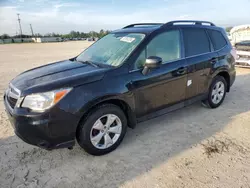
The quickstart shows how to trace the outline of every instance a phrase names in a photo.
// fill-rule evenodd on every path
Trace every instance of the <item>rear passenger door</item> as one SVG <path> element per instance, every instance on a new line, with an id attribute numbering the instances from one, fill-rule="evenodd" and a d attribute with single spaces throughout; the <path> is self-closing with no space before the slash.
<path id="1" fill-rule="evenodd" d="M 226 45 L 228 44 L 227 41 L 223 35 L 221 31 L 214 30 L 212 29 L 208 29 L 207 32 L 209 35 L 210 39 L 212 43 L 212 49 L 214 52 L 214 60 L 211 62 L 205 65 L 204 72 L 207 75 L 209 75 L 215 71 L 218 67 L 222 67 L 222 65 L 226 65 L 230 58 L 228 58 L 228 54 L 230 54 L 231 50 L 231 45 Z M 212 78 L 208 77 L 207 76 L 208 81 L 207 79 L 208 86 L 207 86 L 208 88 Z"/>
<path id="2" fill-rule="evenodd" d="M 185 50 L 185 54 L 187 65 L 187 81 L 186 98 L 189 99 L 196 96 L 200 95 L 206 92 L 207 90 L 207 78 L 210 74 L 204 70 L 208 65 L 214 61 L 216 61 L 217 55 L 216 53 L 212 52 L 212 47 L 207 33 L 205 29 L 201 28 L 184 28 L 182 30 L 184 42 Z"/>

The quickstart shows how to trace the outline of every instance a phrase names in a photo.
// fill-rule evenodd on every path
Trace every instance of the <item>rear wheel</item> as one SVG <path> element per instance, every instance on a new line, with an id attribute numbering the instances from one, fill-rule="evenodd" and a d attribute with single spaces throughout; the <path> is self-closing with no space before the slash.
<path id="1" fill-rule="evenodd" d="M 121 109 L 117 106 L 112 104 L 105 104 L 98 107 L 89 113 L 89 114 L 85 119 L 79 126 L 77 133 L 77 140 L 80 146 L 87 152 L 93 155 L 103 155 L 108 153 L 112 151 L 118 147 L 122 141 L 125 135 L 127 127 L 127 120 L 125 115 Z"/>
<path id="2" fill-rule="evenodd" d="M 220 76 L 216 76 L 212 82 L 212 83 L 209 90 L 208 98 L 201 102 L 206 106 L 212 108 L 216 108 L 220 106 L 224 100 L 224 99 L 226 95 L 227 82 L 225 81 L 224 77 Z"/>

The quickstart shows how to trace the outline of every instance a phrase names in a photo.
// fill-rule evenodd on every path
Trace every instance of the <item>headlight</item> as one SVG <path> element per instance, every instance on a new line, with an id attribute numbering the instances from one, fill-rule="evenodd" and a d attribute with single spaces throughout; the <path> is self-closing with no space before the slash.
<path id="1" fill-rule="evenodd" d="M 35 94 L 27 95 L 24 99 L 21 106 L 25 108 L 28 108 L 35 111 L 43 111 L 50 108 L 62 99 L 68 93 L 70 92 L 72 88 L 67 88 L 65 89 L 61 89 L 43 93 L 37 93 Z"/>

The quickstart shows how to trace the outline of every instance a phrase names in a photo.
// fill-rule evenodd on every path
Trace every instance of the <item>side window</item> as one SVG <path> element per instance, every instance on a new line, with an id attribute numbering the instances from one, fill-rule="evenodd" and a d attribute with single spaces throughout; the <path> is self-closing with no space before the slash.
<path id="1" fill-rule="evenodd" d="M 162 33 L 154 37 L 149 43 L 139 56 L 137 60 L 136 59 L 135 68 L 137 69 L 142 68 L 146 60 L 146 57 L 153 56 L 157 56 L 162 58 L 165 63 L 179 59 L 181 56 L 180 38 L 180 34 L 179 30 L 172 30 L 174 31 L 170 31 Z"/>
<path id="2" fill-rule="evenodd" d="M 205 30 L 201 29 L 193 28 L 186 28 L 188 29 L 183 29 L 183 34 L 185 46 L 185 56 L 188 57 L 205 53 L 210 52 L 210 43 L 207 35 Z"/>
<path id="3" fill-rule="evenodd" d="M 135 65 L 135 69 L 139 69 L 143 67 L 146 60 L 146 50 L 144 49 L 139 56 L 136 61 Z"/>
<path id="4" fill-rule="evenodd" d="M 213 30 L 208 30 L 209 35 L 211 39 L 215 50 L 218 50 L 224 47 L 227 43 L 226 39 L 225 38 L 221 33 L 221 32 Z"/>

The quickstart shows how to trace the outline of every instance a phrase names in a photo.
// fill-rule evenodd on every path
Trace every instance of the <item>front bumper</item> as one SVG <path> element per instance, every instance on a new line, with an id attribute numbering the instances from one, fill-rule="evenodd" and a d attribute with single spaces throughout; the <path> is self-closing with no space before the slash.
<path id="1" fill-rule="evenodd" d="M 26 109 L 16 108 L 12 109 L 4 95 L 4 103 L 7 114 L 12 126 L 13 126 L 16 135 L 20 138 L 26 143 L 50 150 L 52 149 L 73 147 L 75 143 L 75 133 L 77 125 L 79 121 L 79 118 L 72 114 L 63 110 L 58 107 L 55 107 L 52 109 L 43 113 L 37 113 L 31 112 Z"/>
<path id="2" fill-rule="evenodd" d="M 250 67 L 250 59 L 239 59 L 237 60 L 236 61 L 236 66 L 239 66 L 237 65 L 242 66 L 246 66 Z"/>
<path id="3" fill-rule="evenodd" d="M 237 51 L 238 59 L 236 59 L 236 66 L 243 66 L 250 67 L 250 52 L 248 51 Z"/>

